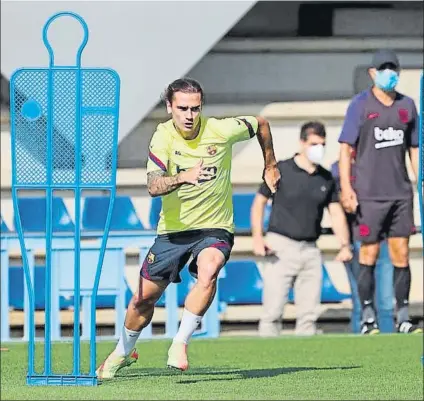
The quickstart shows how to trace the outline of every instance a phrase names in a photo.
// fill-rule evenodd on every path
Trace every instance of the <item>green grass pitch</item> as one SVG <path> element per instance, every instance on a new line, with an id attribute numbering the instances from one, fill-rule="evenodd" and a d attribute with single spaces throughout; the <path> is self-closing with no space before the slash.
<path id="1" fill-rule="evenodd" d="M 176 372 L 165 367 L 169 340 L 140 341 L 137 346 L 141 358 L 129 368 L 121 370 L 113 381 L 104 382 L 96 387 L 28 387 L 25 383 L 27 368 L 27 347 L 25 343 L 1 344 L 9 350 L 1 352 L 1 399 L 16 400 L 56 399 L 61 400 L 127 400 L 220 399 L 335 400 L 423 400 L 423 366 L 421 360 L 423 353 L 423 335 L 340 336 L 324 335 L 305 338 L 285 337 L 274 339 L 263 339 L 252 337 L 222 337 L 215 340 L 193 339 L 189 347 L 191 369 L 184 373 Z M 60 343 L 53 346 L 53 366 L 56 372 L 70 372 L 72 364 L 72 343 Z M 98 363 L 102 361 L 115 344 L 101 341 L 98 345 Z M 40 342 L 36 349 L 37 369 L 41 369 L 43 361 L 43 346 Z M 83 344 L 82 368 L 88 367 L 88 344 Z"/>

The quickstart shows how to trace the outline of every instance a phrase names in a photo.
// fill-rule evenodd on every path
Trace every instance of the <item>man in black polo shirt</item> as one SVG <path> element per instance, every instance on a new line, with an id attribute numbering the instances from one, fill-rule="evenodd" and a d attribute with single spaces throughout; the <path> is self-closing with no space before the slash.
<path id="1" fill-rule="evenodd" d="M 411 275 L 409 264 L 409 237 L 414 232 L 413 209 L 413 189 L 407 173 L 405 157 L 408 151 L 414 173 L 418 177 L 418 120 L 416 107 L 412 99 L 395 91 L 399 76 L 400 66 L 396 53 L 388 50 L 381 50 L 374 54 L 369 73 L 374 83 L 372 87 L 355 96 L 349 105 L 339 140 L 341 144 L 339 163 L 342 204 L 348 213 L 356 213 L 354 232 L 355 239 L 361 242 L 359 258 L 360 270 L 358 281 L 358 289 L 362 307 L 362 334 L 372 334 L 378 332 L 373 304 L 374 292 L 374 270 L 379 251 L 380 240 L 387 236 L 391 258 L 394 268 L 394 281 L 397 310 L 397 328 L 399 332 L 410 333 L 421 331 L 409 320 L 408 309 Z M 350 156 L 353 148 L 356 148 L 356 179 L 354 184 L 350 183 L 351 169 Z"/>
<path id="2" fill-rule="evenodd" d="M 321 233 L 321 222 L 324 210 L 327 206 L 331 216 L 333 231 L 342 245 L 336 259 L 343 262 L 352 259 L 349 233 L 344 211 L 339 203 L 336 185 L 331 173 L 319 165 L 324 155 L 326 131 L 320 122 L 309 122 L 302 126 L 300 136 L 300 152 L 293 157 L 278 163 L 281 179 L 279 187 L 274 195 L 268 190 L 265 184 L 261 185 L 253 203 L 251 212 L 254 253 L 259 256 L 273 255 L 265 268 L 263 276 L 264 285 L 262 302 L 263 310 L 259 325 L 259 335 L 264 336 L 276 336 L 281 332 L 283 308 L 287 301 L 289 291 L 294 282 L 295 300 L 297 313 L 296 326 L 296 334 L 303 335 L 315 334 L 321 296 L 322 276 L 322 264 L 321 253 L 315 244 Z M 264 209 L 268 201 L 273 196 L 273 202 L 266 242 L 262 233 Z"/>

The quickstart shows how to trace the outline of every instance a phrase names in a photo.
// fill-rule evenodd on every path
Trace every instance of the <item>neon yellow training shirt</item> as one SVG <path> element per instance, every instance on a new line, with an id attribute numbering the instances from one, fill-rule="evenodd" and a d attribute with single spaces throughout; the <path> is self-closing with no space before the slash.
<path id="1" fill-rule="evenodd" d="M 147 172 L 162 170 L 170 176 L 175 175 L 182 171 L 194 167 L 203 157 L 203 166 L 209 168 L 214 174 L 210 181 L 201 182 L 199 187 L 189 184 L 184 184 L 169 194 L 162 196 L 162 208 L 157 230 L 157 234 L 163 234 L 198 229 L 219 228 L 234 233 L 231 177 L 232 145 L 237 142 L 246 140 L 255 136 L 258 129 L 258 120 L 252 116 L 241 117 L 220 119 L 201 117 L 200 124 L 200 131 L 196 138 L 191 140 L 184 139 L 175 129 L 172 120 L 159 124 L 150 142 Z"/>

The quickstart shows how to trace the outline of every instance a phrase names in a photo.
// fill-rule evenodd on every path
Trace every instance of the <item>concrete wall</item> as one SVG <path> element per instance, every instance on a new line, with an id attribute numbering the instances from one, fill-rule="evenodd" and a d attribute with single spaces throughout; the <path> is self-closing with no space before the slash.
<path id="1" fill-rule="evenodd" d="M 261 53 L 209 53 L 190 71 L 190 75 L 203 83 L 209 102 L 259 102 L 311 100 L 329 100 L 349 98 L 354 94 L 354 83 L 355 71 L 358 66 L 371 64 L 372 52 L 357 51 L 352 52 L 341 52 L 325 51 L 304 53 L 294 52 L 274 52 L 265 55 Z M 404 66 L 423 69 L 423 50 L 399 52 L 399 59 Z"/>
<path id="2" fill-rule="evenodd" d="M 1 71 L 8 79 L 15 69 L 25 66 L 45 67 L 48 62 L 47 53 L 41 38 L 42 29 L 48 18 L 58 11 L 73 11 L 81 15 L 87 22 L 90 32 L 89 41 L 83 53 L 82 63 L 86 66 L 105 67 L 114 68 L 120 74 L 122 83 L 121 94 L 120 139 L 124 137 L 157 103 L 162 92 L 168 83 L 189 71 L 209 50 L 250 8 L 256 2 L 247 0 L 222 2 L 208 1 L 191 2 L 171 1 L 75 1 L 46 2 L 38 1 L 2 1 L 1 24 Z M 58 64 L 74 64 L 76 50 L 81 43 L 82 33 L 80 26 L 72 20 L 63 19 L 60 24 L 55 22 L 51 27 L 51 40 L 53 49 L 60 52 L 56 55 Z M 208 17 L 199 19 L 199 15 Z"/>

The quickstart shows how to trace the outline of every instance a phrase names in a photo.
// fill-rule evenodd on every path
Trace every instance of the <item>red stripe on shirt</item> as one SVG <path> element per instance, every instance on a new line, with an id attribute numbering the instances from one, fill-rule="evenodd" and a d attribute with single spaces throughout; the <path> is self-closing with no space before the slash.
<path id="1" fill-rule="evenodd" d="M 166 172 L 167 170 L 167 169 L 164 163 L 150 151 L 149 152 L 149 158 L 162 170 Z"/>
<path id="2" fill-rule="evenodd" d="M 217 248 L 230 248 L 230 245 L 226 242 L 217 242 L 213 244 L 208 247 Z"/>

